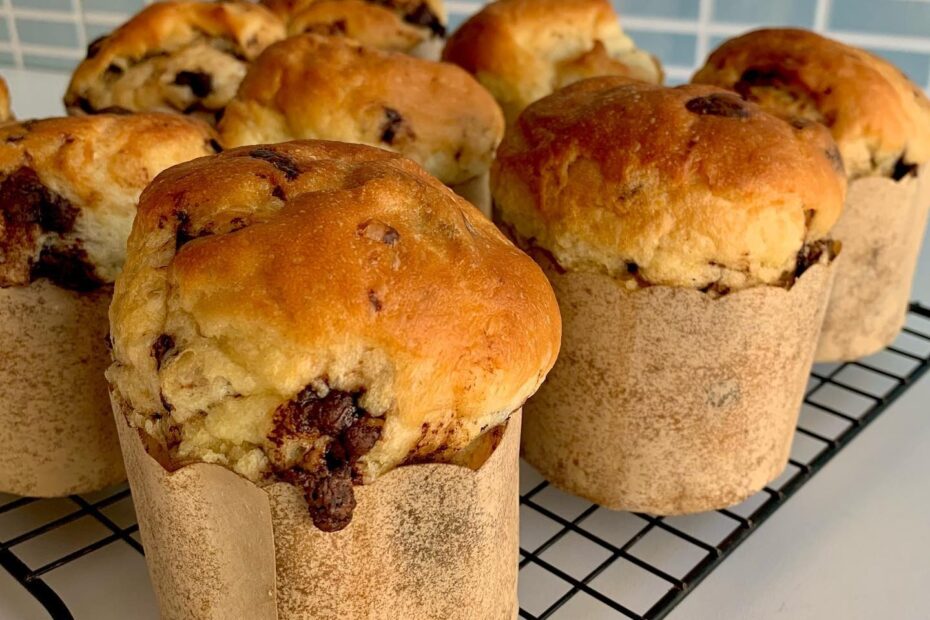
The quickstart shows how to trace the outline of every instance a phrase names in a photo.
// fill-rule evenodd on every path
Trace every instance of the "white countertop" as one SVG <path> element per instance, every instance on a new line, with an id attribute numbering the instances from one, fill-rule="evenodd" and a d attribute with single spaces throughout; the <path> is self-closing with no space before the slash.
<path id="1" fill-rule="evenodd" d="M 911 389 L 768 520 L 668 616 L 673 620 L 704 619 L 843 618 L 847 620 L 886 618 L 901 620 L 930 618 L 930 600 L 925 589 L 930 580 L 930 483 L 930 375 Z M 110 546 L 75 563 L 69 573 L 56 572 L 53 586 L 67 592 L 69 605 L 77 618 L 156 618 L 156 614 L 142 559 L 125 544 Z M 67 81 L 63 75 L 4 71 L 13 95 L 15 112 L 21 118 L 61 114 L 60 98 Z M 0 569 L 0 620 L 47 618 L 42 609 L 10 576 Z M 913 297 L 930 306 L 930 242 L 921 257 Z M 93 586 L 96 573 L 105 563 L 110 581 L 105 601 Z M 118 504 L 112 510 L 114 519 L 132 519 L 131 508 Z M 0 538 L 10 525 L 0 518 Z M 33 549 L 37 557 L 56 550 Z"/>

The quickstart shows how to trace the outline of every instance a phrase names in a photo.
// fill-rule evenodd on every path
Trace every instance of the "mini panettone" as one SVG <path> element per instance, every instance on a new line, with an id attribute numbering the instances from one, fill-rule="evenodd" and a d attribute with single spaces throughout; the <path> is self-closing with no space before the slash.
<path id="1" fill-rule="evenodd" d="M 654 284 L 702 289 L 718 294 L 753 286 L 790 284 L 803 264 L 808 263 L 841 212 L 846 180 L 837 150 L 825 128 L 812 123 L 789 124 L 730 92 L 708 86 L 682 86 L 671 89 L 616 77 L 587 79 L 528 107 L 502 143 L 492 170 L 492 189 L 498 216 L 523 241 L 548 251 L 563 269 L 601 271 L 634 286 Z"/>
<path id="2" fill-rule="evenodd" d="M 195 114 L 212 123 L 234 95 L 251 61 L 269 45 L 285 36 L 285 25 L 266 8 L 246 1 L 209 2 L 190 0 L 170 0 L 149 5 L 112 33 L 89 44 L 86 58 L 75 70 L 64 100 L 70 114 L 91 114 L 115 108 L 131 111 L 162 111 Z"/>
<path id="3" fill-rule="evenodd" d="M 0 124 L 14 119 L 11 109 L 10 95 L 6 81 L 0 76 Z"/>
<path id="4" fill-rule="evenodd" d="M 520 454 L 553 484 L 609 508 L 662 515 L 707 511 L 738 503 L 776 478 L 785 468 L 835 271 L 838 246 L 828 235 L 843 208 L 846 182 L 839 154 L 825 127 L 807 121 L 792 124 L 721 88 L 692 85 L 667 88 L 621 77 L 600 77 L 577 82 L 529 106 L 508 130 L 491 171 L 496 221 L 542 266 L 559 300 L 563 323 L 562 353 L 543 386 L 524 406 Z"/>
<path id="5" fill-rule="evenodd" d="M 779 115 L 822 123 L 829 128 L 839 148 L 850 178 L 878 175 L 900 178 L 930 158 L 930 104 L 924 92 L 890 63 L 868 52 L 808 31 L 791 29 L 768 29 L 755 31 L 727 41 L 711 54 L 704 67 L 695 74 L 693 81 L 727 88 Z"/>
<path id="6" fill-rule="evenodd" d="M 333 25 L 328 34 L 347 34 L 368 45 L 378 46 L 371 40 L 364 40 L 358 33 L 369 36 L 383 36 L 389 23 L 381 11 L 366 11 L 357 6 L 356 0 L 350 0 L 344 3 L 344 17 L 332 19 L 340 10 L 331 0 L 261 0 L 261 3 L 287 23 L 291 34 L 309 31 L 308 26 L 313 23 Z M 435 39 L 442 39 L 446 33 L 447 18 L 442 0 L 358 0 L 370 6 L 386 10 L 411 29 L 405 34 L 416 33 L 419 42 Z M 395 22 L 389 29 L 400 30 Z M 339 24 L 339 19 L 344 19 L 344 24 Z M 316 7 L 324 3 L 330 6 Z"/>
<path id="7" fill-rule="evenodd" d="M 134 115 L 105 115 L 25 121 L 0 126 L 0 240 L 0 287 L 25 286 L 43 276 L 61 287 L 74 290 L 91 290 L 114 281 L 122 265 L 127 237 L 135 214 L 135 204 L 143 188 L 157 172 L 181 162 L 218 151 L 219 146 L 208 126 L 198 121 L 168 114 L 153 113 Z"/>
<path id="8" fill-rule="evenodd" d="M 403 15 L 381 5 L 368 2 L 364 0 L 317 0 L 292 17 L 288 23 L 288 31 L 290 35 L 313 33 L 330 36 L 343 36 L 353 39 L 366 46 L 384 50 L 416 54 L 414 50 L 432 37 L 432 31 L 405 21 Z"/>
<path id="9" fill-rule="evenodd" d="M 504 128 L 502 114 L 491 95 L 467 73 L 456 66 L 368 48 L 347 39 L 310 34 L 293 37 L 273 45 L 255 61 L 218 127 L 225 147 L 313 138 L 365 144 L 396 151 L 416 161 L 445 184 L 456 185 L 486 173 Z"/>
<path id="10" fill-rule="evenodd" d="M 489 4 L 466 21 L 449 39 L 443 52 L 443 59 L 461 66 L 474 75 L 495 97 L 502 107 L 509 123 L 528 105 L 562 87 L 584 78 L 608 75 L 620 75 L 655 83 L 662 82 L 662 72 L 656 57 L 635 47 L 634 43 L 621 29 L 618 17 L 607 0 L 499 0 Z"/>
<path id="11" fill-rule="evenodd" d="M 126 243 L 140 193 L 158 172 L 175 164 L 215 152 L 218 145 L 210 128 L 200 121 L 173 114 L 146 113 L 133 115 L 105 114 L 8 123 L 0 127 L 0 367 L 0 493 L 47 497 L 94 491 L 119 482 L 125 477 L 118 439 L 109 406 L 104 372 L 109 364 L 107 311 L 114 281 L 123 263 Z"/>
<path id="12" fill-rule="evenodd" d="M 348 525 L 354 505 L 353 484 L 367 484 L 400 464 L 458 462 L 481 435 L 503 423 L 543 381 L 559 350 L 560 321 L 554 296 L 541 270 L 475 210 L 409 160 L 380 149 L 340 143 L 307 141 L 241 148 L 176 167 L 162 174 L 144 193 L 129 244 L 127 264 L 118 283 L 110 313 L 114 361 L 107 375 L 131 422 L 165 447 L 174 466 L 200 462 L 220 464 L 261 485 L 283 480 L 304 489 L 313 519 L 320 529 L 337 530 Z"/>

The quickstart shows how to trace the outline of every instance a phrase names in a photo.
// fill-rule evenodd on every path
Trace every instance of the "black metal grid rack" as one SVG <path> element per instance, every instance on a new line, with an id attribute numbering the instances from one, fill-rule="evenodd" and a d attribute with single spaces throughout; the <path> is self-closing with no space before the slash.
<path id="1" fill-rule="evenodd" d="M 745 502 L 729 509 L 682 517 L 664 517 L 609 511 L 556 490 L 525 465 L 521 472 L 520 617 L 525 619 L 620 618 L 655 619 L 662 618 L 789 498 L 930 368 L 930 308 L 912 303 L 906 327 L 892 347 L 858 362 L 817 367 L 812 371 L 788 469 L 768 487 Z M 24 526 L 11 537 L 0 527 L 0 565 L 45 607 L 53 619 L 74 617 L 56 587 L 54 575 L 87 556 L 123 543 L 140 555 L 142 551 L 126 485 L 105 492 L 56 500 L 41 500 L 0 496 L 0 526 L 11 517 Z M 62 547 L 61 553 L 52 557 L 26 553 L 30 543 L 53 535 L 81 521 L 91 522 L 97 530 L 91 543 Z M 32 520 L 28 511 L 41 508 L 41 518 Z M 106 597 L 108 582 L 101 581 L 99 597 Z"/>

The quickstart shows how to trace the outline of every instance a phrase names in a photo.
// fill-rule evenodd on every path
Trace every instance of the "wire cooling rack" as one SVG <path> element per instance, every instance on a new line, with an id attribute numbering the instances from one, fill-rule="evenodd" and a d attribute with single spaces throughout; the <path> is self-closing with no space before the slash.
<path id="1" fill-rule="evenodd" d="M 556 490 L 527 465 L 522 465 L 520 499 L 520 617 L 530 620 L 592 618 L 661 619 L 825 464 L 930 368 L 930 308 L 912 304 L 905 329 L 891 347 L 866 359 L 847 364 L 819 365 L 812 371 L 788 469 L 768 487 L 741 504 L 730 509 L 680 517 L 655 517 L 648 515 L 609 511 Z M 38 500 L 0 495 L 0 565 L 34 597 L 54 619 L 97 618 L 101 607 L 106 605 L 114 617 L 157 617 L 153 599 L 146 585 L 139 538 L 129 491 L 124 485 L 105 492 L 52 500 Z"/>

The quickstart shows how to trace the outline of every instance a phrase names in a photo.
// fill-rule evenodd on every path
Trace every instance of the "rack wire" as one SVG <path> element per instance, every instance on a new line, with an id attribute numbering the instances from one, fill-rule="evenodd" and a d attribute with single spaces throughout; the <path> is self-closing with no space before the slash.
<path id="1" fill-rule="evenodd" d="M 912 303 L 906 326 L 894 344 L 878 354 L 856 362 L 816 366 L 810 378 L 788 468 L 776 481 L 743 503 L 729 509 L 681 517 L 664 517 L 609 511 L 556 490 L 524 463 L 521 470 L 520 617 L 529 620 L 587 618 L 662 619 L 755 530 L 930 368 L 930 308 Z M 31 594 L 54 619 L 68 619 L 82 615 L 68 601 L 54 575 L 94 554 L 125 544 L 139 565 L 142 552 L 128 488 L 124 485 L 103 492 L 54 500 L 41 500 L 0 495 L 0 565 Z M 62 532 L 82 522 L 94 525 L 82 533 L 90 541 L 77 544 Z M 118 584 L 104 578 L 96 581 L 98 599 L 110 597 Z M 54 544 L 37 555 L 29 546 L 54 536 L 71 542 Z"/>

